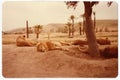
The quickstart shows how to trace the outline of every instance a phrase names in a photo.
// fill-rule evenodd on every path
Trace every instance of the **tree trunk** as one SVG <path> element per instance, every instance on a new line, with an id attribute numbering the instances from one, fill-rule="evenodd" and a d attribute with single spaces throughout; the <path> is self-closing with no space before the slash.
<path id="1" fill-rule="evenodd" d="M 27 38 L 29 38 L 29 34 L 28 27 L 28 21 L 26 21 L 26 32 Z"/>
<path id="2" fill-rule="evenodd" d="M 70 25 L 69 27 L 69 32 L 68 30 L 69 36 L 70 39 L 70 32 L 71 34 L 70 29 Z"/>
<path id="3" fill-rule="evenodd" d="M 81 24 L 79 28 L 80 34 L 81 35 L 82 35 L 81 30 Z"/>
<path id="4" fill-rule="evenodd" d="M 90 55 L 95 56 L 99 56 L 99 51 L 97 43 L 95 34 L 94 30 L 91 16 L 92 12 L 92 8 L 90 2 L 84 2 L 85 12 L 85 30 L 88 43 L 89 51 Z"/>
<path id="5" fill-rule="evenodd" d="M 48 40 L 50 40 L 50 32 L 48 32 Z"/>
<path id="6" fill-rule="evenodd" d="M 74 20 L 72 20 L 72 37 L 74 37 Z"/>
<path id="7" fill-rule="evenodd" d="M 96 33 L 96 18 L 94 13 L 94 29 Z"/>
<path id="8" fill-rule="evenodd" d="M 39 33 L 37 33 L 36 36 L 37 40 L 39 37 Z"/>
<path id="9" fill-rule="evenodd" d="M 50 35 L 48 33 L 48 41 L 50 39 Z"/>
<path id="10" fill-rule="evenodd" d="M 84 30 L 85 26 L 85 17 L 83 17 L 83 34 L 84 36 L 85 28 Z"/>

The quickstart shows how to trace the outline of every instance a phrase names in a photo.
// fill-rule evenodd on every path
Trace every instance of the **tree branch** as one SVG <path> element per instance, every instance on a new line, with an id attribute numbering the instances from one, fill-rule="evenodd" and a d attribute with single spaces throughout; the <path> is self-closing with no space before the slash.
<path id="1" fill-rule="evenodd" d="M 92 1 L 91 3 L 91 7 L 92 7 L 100 2 L 96 1 Z"/>

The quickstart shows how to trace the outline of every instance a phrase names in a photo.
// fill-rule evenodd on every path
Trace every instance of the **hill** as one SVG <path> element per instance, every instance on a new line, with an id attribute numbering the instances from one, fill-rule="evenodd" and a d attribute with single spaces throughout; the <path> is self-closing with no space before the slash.
<path id="1" fill-rule="evenodd" d="M 96 23 L 96 27 L 101 28 L 105 28 L 105 27 L 113 29 L 119 29 L 115 27 L 118 27 L 118 20 L 97 20 Z M 66 25 L 62 23 L 50 23 L 52 24 L 43 25 L 43 29 L 42 32 L 56 32 L 60 30 L 63 30 L 64 29 Z M 14 29 L 9 31 L 5 31 L 4 33 L 17 33 L 15 34 L 20 33 L 25 33 L 26 31 L 26 29 L 24 28 L 16 28 L 18 29 Z M 75 30 L 78 31 L 79 30 L 79 26 L 78 23 L 75 23 Z M 31 28 L 32 32 L 34 32 L 34 28 L 32 26 Z"/>

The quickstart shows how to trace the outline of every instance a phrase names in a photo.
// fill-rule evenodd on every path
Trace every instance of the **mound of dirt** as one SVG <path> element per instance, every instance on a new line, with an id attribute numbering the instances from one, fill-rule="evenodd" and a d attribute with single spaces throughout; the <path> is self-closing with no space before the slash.
<path id="1" fill-rule="evenodd" d="M 56 53 L 49 53 L 45 54 L 40 60 L 40 64 L 44 65 L 43 69 L 46 69 L 47 70 L 49 74 L 53 74 L 50 76 L 55 77 L 113 77 L 117 76 L 117 64 L 118 66 L 117 61 L 117 59 L 113 59 L 99 60 L 90 60 L 77 58 L 68 56 L 69 55 L 66 55 L 62 52 L 57 53 L 59 51 L 56 51 Z"/>
<path id="2" fill-rule="evenodd" d="M 17 47 L 14 45 L 3 45 L 3 53 L 2 57 L 3 65 L 3 76 L 6 77 L 86 77 L 116 77 L 118 74 L 118 60 L 117 58 L 105 59 L 97 59 L 93 58 L 87 54 L 81 53 L 74 47 L 73 49 L 73 45 L 70 49 L 72 50 L 70 52 L 60 51 L 61 50 L 56 50 L 45 52 L 37 52 L 35 47 Z M 73 55 L 78 55 L 79 52 L 79 56 L 77 57 Z"/>

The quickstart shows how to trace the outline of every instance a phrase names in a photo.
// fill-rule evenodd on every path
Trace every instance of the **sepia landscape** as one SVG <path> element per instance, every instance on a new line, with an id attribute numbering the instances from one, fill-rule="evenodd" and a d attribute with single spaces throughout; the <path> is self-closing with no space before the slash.
<path id="1" fill-rule="evenodd" d="M 91 17 L 92 17 L 90 21 L 87 20 L 89 20 L 87 12 L 85 13 L 87 14 L 80 13 L 76 13 L 81 16 L 76 18 L 76 16 L 72 14 L 68 15 L 68 21 L 63 23 L 60 22 L 48 23 L 44 25 L 40 24 L 29 25 L 33 23 L 26 19 L 23 23 L 26 24 L 22 27 L 17 27 L 10 30 L 2 30 L 2 73 L 5 78 L 41 78 L 45 77 L 50 78 L 91 78 L 116 78 L 118 75 L 118 20 L 116 19 L 97 19 L 97 13 L 93 11 L 90 16 Z M 66 7 L 75 8 L 76 10 L 76 4 L 79 2 L 73 1 L 74 2 L 69 1 L 67 2 L 63 2 Z M 112 7 L 112 3 L 114 6 L 114 2 L 108 2 L 109 6 Z M 100 2 L 94 2 L 95 4 L 99 5 Z M 79 19 L 80 17 L 81 21 L 76 21 L 76 19 Z M 84 6 L 85 4 L 90 2 L 89 1 L 84 3 Z M 14 3 L 15 2 L 11 2 L 9 3 Z M 4 5 L 8 4 L 8 3 L 4 4 Z M 89 35 L 89 31 L 91 31 L 90 33 Z M 69 12 L 69 9 L 65 9 L 68 10 Z M 5 18 L 4 21 L 6 20 Z"/>

